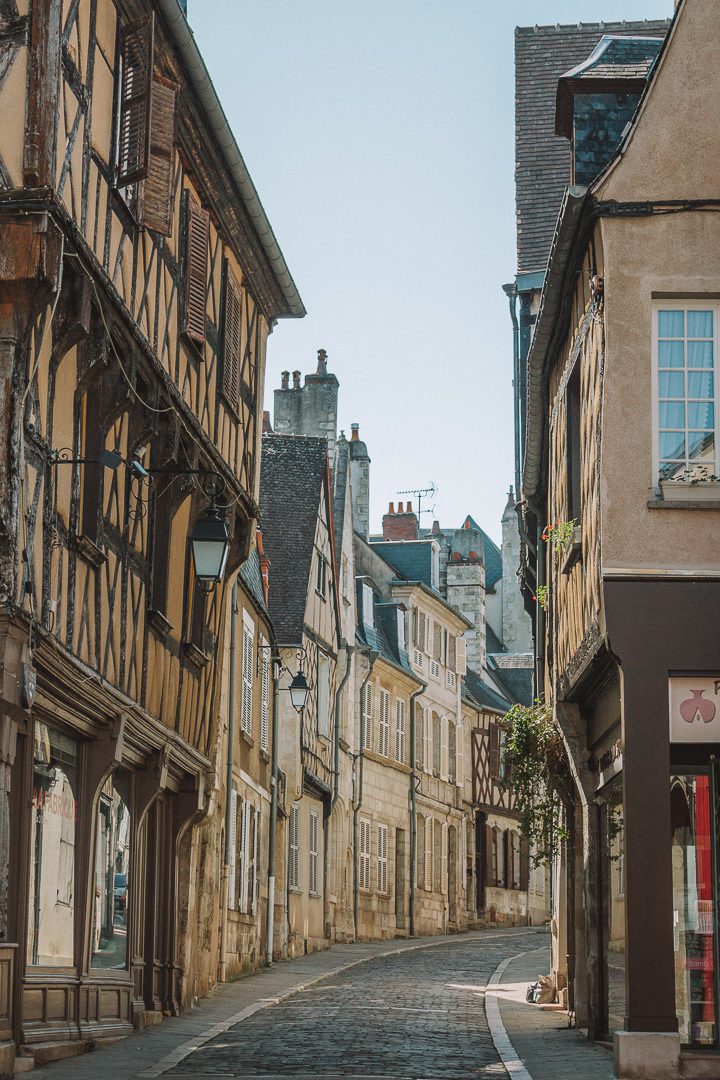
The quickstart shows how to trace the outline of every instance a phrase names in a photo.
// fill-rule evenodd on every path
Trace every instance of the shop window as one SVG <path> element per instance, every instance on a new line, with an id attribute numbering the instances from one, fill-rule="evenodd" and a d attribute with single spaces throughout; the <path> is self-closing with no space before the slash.
<path id="1" fill-rule="evenodd" d="M 78 824 L 77 785 L 79 758 L 79 743 L 55 729 L 37 720 L 34 727 L 33 792 L 31 815 L 31 863 L 29 889 L 29 919 L 27 961 L 32 966 L 70 967 L 74 962 L 75 873 L 75 854 Z"/>
<path id="2" fill-rule="evenodd" d="M 103 787 L 99 797 L 96 815 L 95 863 L 93 905 L 92 962 L 93 967 L 125 969 L 128 962 L 127 917 L 130 880 L 130 835 L 131 775 L 123 769 L 116 769 Z"/>
<path id="3" fill-rule="evenodd" d="M 671 799 L 673 914 L 676 1011 L 681 1042 L 693 1046 L 714 1046 L 716 1038 L 715 967 L 715 922 L 713 892 L 710 799 L 710 781 L 708 775 L 687 775 L 671 777 Z"/>

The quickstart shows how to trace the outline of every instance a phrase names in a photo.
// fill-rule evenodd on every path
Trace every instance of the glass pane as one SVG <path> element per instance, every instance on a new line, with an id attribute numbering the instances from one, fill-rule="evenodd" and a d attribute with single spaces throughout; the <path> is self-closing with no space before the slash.
<path id="1" fill-rule="evenodd" d="M 660 479 L 666 480 L 679 479 L 686 479 L 686 464 L 684 459 L 679 462 L 660 462 Z"/>
<path id="2" fill-rule="evenodd" d="M 714 395 L 714 380 L 712 372 L 689 372 L 687 377 L 688 379 L 688 398 L 712 398 Z M 673 374 L 668 377 L 675 377 Z"/>
<path id="3" fill-rule="evenodd" d="M 662 310 L 658 312 L 659 318 L 658 323 L 659 337 L 666 338 L 682 338 L 684 335 L 684 312 L 681 310 Z"/>
<path id="4" fill-rule="evenodd" d="M 658 344 L 658 364 L 660 368 L 666 368 L 683 367 L 684 363 L 684 341 L 660 341 Z"/>
<path id="5" fill-rule="evenodd" d="M 106 968 L 126 968 L 128 955 L 127 930 L 127 907 L 129 880 L 130 836 L 130 774 L 118 768 L 105 784 L 99 798 L 96 822 L 95 882 L 93 916 L 92 966 Z"/>
<path id="6" fill-rule="evenodd" d="M 713 365 L 713 345 L 712 341 L 689 341 L 687 346 L 688 352 L 688 367 L 695 368 L 706 368 L 711 369 Z M 675 342 L 666 344 L 676 345 Z"/>
<path id="7" fill-rule="evenodd" d="M 662 398 L 684 398 L 684 376 L 682 372 L 661 372 L 659 374 L 659 396 Z M 691 379 L 706 377 L 694 374 L 688 377 Z M 701 396 L 699 393 L 692 396 Z"/>
<path id="8" fill-rule="evenodd" d="M 28 934 L 27 961 L 29 965 L 58 966 L 72 966 L 74 962 L 74 882 L 77 806 L 78 743 L 36 719 L 34 728 L 33 793 L 31 816 L 31 867 L 29 889 L 30 924 Z"/>
<path id="9" fill-rule="evenodd" d="M 681 402 L 661 402 L 659 409 L 659 422 L 661 428 L 676 428 L 685 430 L 685 405 Z M 704 404 L 701 408 L 708 408 Z"/>
<path id="10" fill-rule="evenodd" d="M 685 437 L 684 433 L 672 432 L 660 432 L 660 459 L 677 459 L 685 457 Z"/>
<path id="11" fill-rule="evenodd" d="M 625 865 L 624 842 L 624 811 L 622 797 L 622 778 L 618 777 L 607 791 L 606 813 L 603 815 L 606 827 L 605 855 L 607 860 L 605 878 L 607 891 L 609 929 L 608 952 L 608 1033 L 623 1029 L 626 1009 L 625 990 Z"/>
<path id="12" fill-rule="evenodd" d="M 710 432 L 688 432 L 688 456 L 690 459 L 701 460 L 708 462 L 714 462 L 714 433 Z"/>
<path id="13" fill-rule="evenodd" d="M 689 338 L 698 337 L 712 338 L 713 334 L 713 315 L 712 311 L 687 311 L 687 335 Z"/>
<path id="14" fill-rule="evenodd" d="M 715 425 L 714 422 L 714 405 L 710 402 L 690 402 L 687 407 L 688 413 L 688 427 L 695 429 L 702 429 L 713 430 Z M 667 427 L 680 425 L 663 424 L 661 420 L 661 425 Z M 672 408 L 672 406 L 664 406 L 667 408 Z"/>
<path id="15" fill-rule="evenodd" d="M 672 861 L 676 1009 L 681 1040 L 685 1044 L 702 1046 L 713 1045 L 715 1040 L 714 942 L 715 927 L 712 875 L 709 778 L 705 776 L 671 777 Z"/>

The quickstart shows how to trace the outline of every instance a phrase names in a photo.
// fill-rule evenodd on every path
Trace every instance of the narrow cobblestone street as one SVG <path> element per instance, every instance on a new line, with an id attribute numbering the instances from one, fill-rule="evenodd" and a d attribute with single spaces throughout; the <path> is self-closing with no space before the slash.
<path id="1" fill-rule="evenodd" d="M 542 931 L 479 932 L 455 938 L 345 946 L 277 966 L 218 989 L 192 1013 L 93 1053 L 26 1074 L 38 1080 L 82 1080 L 192 1077 L 196 1080 L 308 1077 L 401 1080 L 431 1080 L 512 1076 L 532 1080 L 611 1080 L 610 1056 L 567 1029 L 563 1013 L 545 1013 L 521 1001 L 526 982 L 548 969 L 548 938 Z M 504 960 L 511 960 L 491 998 L 498 1001 L 502 1027 L 511 1041 L 501 1060 L 497 1021 L 489 1024 L 484 991 Z"/>

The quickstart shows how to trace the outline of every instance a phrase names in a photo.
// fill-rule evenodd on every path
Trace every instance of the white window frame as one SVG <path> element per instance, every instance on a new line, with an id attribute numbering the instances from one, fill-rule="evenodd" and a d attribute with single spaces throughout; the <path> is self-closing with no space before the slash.
<path id="1" fill-rule="evenodd" d="M 653 469 L 652 486 L 657 487 L 660 482 L 660 452 L 659 441 L 660 435 L 659 412 L 660 403 L 659 392 L 659 311 L 711 311 L 713 318 L 713 377 L 714 435 L 715 441 L 713 466 L 706 466 L 711 474 L 720 475 L 720 408 L 719 365 L 718 352 L 720 332 L 720 303 L 698 300 L 694 301 L 691 296 L 680 300 L 653 301 L 652 314 L 652 430 L 653 446 L 652 463 Z M 689 399 L 686 395 L 683 399 L 686 406 L 689 401 L 698 401 L 706 399 Z M 717 499 L 717 492 L 708 492 L 709 499 Z M 670 369 L 685 372 L 690 370 L 686 366 L 680 369 Z M 687 436 L 688 427 L 686 415 L 685 431 Z M 697 498 L 699 492 L 693 492 L 693 499 Z M 675 339 L 687 342 L 687 335 L 682 339 Z"/>
<path id="2" fill-rule="evenodd" d="M 317 809 L 311 808 L 309 812 L 309 827 L 308 890 L 311 895 L 315 896 L 319 895 L 319 815 Z"/>
<path id="3" fill-rule="evenodd" d="M 406 738 L 405 715 L 405 701 L 401 698 L 396 698 L 396 727 L 395 750 L 395 758 L 398 763 L 406 764 Z"/>
<path id="4" fill-rule="evenodd" d="M 382 687 L 379 692 L 379 714 L 378 737 L 378 752 L 381 756 L 388 757 L 389 753 L 390 731 L 389 712 L 390 700 L 390 693 Z"/>
<path id="5" fill-rule="evenodd" d="M 365 892 L 369 892 L 371 888 L 371 824 L 369 819 L 365 818 L 360 818 L 359 823 L 359 850 L 358 873 L 358 885 L 359 889 Z"/>
<path id="6" fill-rule="evenodd" d="M 289 827 L 288 885 L 292 891 L 300 891 L 300 870 L 299 866 L 300 860 L 299 854 L 300 848 L 300 808 L 298 803 L 292 803 L 290 811 Z"/>
<path id="7" fill-rule="evenodd" d="M 253 671 L 255 623 L 244 610 L 243 615 L 242 662 L 241 722 L 241 729 L 247 736 L 252 736 L 253 722 Z"/>
<path id="8" fill-rule="evenodd" d="M 261 668 L 261 722 L 260 745 L 263 752 L 269 751 L 270 701 L 270 653 L 266 639 L 261 635 L 260 640 Z"/>
<path id="9" fill-rule="evenodd" d="M 388 895 L 389 891 L 388 874 L 388 826 L 385 824 L 378 824 L 377 829 L 377 890 L 379 894 Z"/>

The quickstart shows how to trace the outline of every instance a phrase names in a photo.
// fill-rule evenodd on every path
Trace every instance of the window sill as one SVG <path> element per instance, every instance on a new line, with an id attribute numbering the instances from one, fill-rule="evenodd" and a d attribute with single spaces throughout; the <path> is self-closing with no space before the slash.
<path id="1" fill-rule="evenodd" d="M 261 749 L 260 754 L 262 760 L 267 764 L 269 764 L 271 760 L 269 752 L 265 749 Z"/>
<path id="2" fill-rule="evenodd" d="M 248 746 L 253 747 L 255 746 L 255 741 L 251 734 L 246 731 L 241 729 L 241 736 L 243 740 Z"/>
<path id="3" fill-rule="evenodd" d="M 196 364 L 204 363 L 205 359 L 205 346 L 207 339 L 202 343 L 191 337 L 187 330 L 182 330 L 179 335 L 181 343 L 185 348 L 191 360 Z"/>
<path id="4" fill-rule="evenodd" d="M 210 656 L 201 650 L 198 646 L 191 642 L 183 642 L 183 651 L 186 661 L 199 672 L 210 662 Z"/>
<path id="5" fill-rule="evenodd" d="M 149 626 L 160 636 L 164 638 L 173 630 L 173 626 L 164 614 L 164 613 L 157 609 L 148 609 L 147 616 Z"/>
<path id="6" fill-rule="evenodd" d="M 720 491 L 717 491 L 714 498 L 706 496 L 702 498 L 681 499 L 675 496 L 668 498 L 657 498 L 648 500 L 647 505 L 648 509 L 690 510 L 720 510 Z"/>
<path id="7" fill-rule="evenodd" d="M 316 588 L 315 591 L 316 595 L 320 597 L 323 602 L 327 602 L 327 598 L 326 595 L 322 593 L 319 589 Z"/>
<path id="8" fill-rule="evenodd" d="M 564 557 L 560 569 L 561 574 L 568 575 L 576 564 L 582 559 L 582 526 L 575 526 L 573 532 L 571 540 L 568 546 L 565 550 Z"/>

